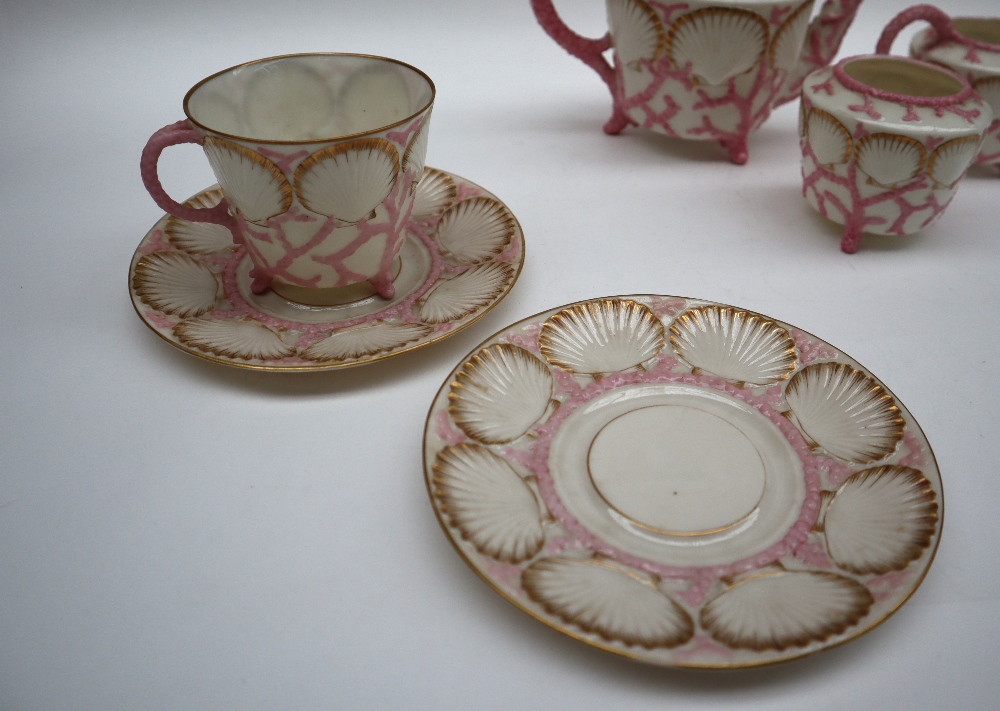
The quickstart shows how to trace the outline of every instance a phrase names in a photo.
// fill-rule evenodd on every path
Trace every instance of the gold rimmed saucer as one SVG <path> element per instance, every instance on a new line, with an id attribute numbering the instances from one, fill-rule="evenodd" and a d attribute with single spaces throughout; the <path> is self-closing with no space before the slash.
<path id="1" fill-rule="evenodd" d="M 438 520 L 457 551 L 482 579 L 521 610 L 570 637 L 623 656 L 663 666 L 703 668 L 753 667 L 799 658 L 852 640 L 883 622 L 912 595 L 930 568 L 941 534 L 944 492 L 934 455 L 922 431 L 897 398 L 864 367 L 829 344 L 790 325 L 750 311 L 701 300 L 666 296 L 639 295 L 594 299 L 546 311 L 500 330 L 463 359 L 444 383 L 431 406 L 425 429 L 424 460 L 427 486 Z"/>
<path id="2" fill-rule="evenodd" d="M 214 362 L 247 369 L 281 371 L 314 371 L 363 365 L 414 350 L 450 336 L 478 320 L 507 295 L 520 274 L 524 258 L 523 233 L 514 215 L 498 198 L 476 184 L 444 171 L 427 168 L 417 188 L 406 240 L 397 258 L 395 278 L 396 295 L 390 300 L 379 298 L 366 283 L 322 294 L 270 290 L 258 295 L 251 290 L 251 262 L 244 248 L 234 244 L 227 228 L 205 223 L 194 223 L 168 216 L 161 218 L 139 244 L 130 266 L 129 285 L 133 305 L 143 322 L 161 338 L 183 351 Z M 201 208 L 217 205 L 222 195 L 215 185 L 193 197 L 187 204 Z"/>

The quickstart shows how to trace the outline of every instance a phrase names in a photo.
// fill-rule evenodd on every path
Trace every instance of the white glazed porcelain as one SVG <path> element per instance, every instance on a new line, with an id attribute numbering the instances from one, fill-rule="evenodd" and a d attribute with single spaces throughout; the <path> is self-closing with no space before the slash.
<path id="1" fill-rule="evenodd" d="M 848 641 L 878 625 L 912 595 L 930 566 L 941 531 L 942 484 L 930 447 L 915 421 L 895 397 L 861 365 L 823 341 L 779 321 L 738 308 L 685 298 L 643 295 L 597 299 L 546 311 L 501 330 L 470 353 L 445 381 L 429 412 L 423 448 L 427 485 L 439 522 L 461 556 L 500 594 L 527 613 L 571 637 L 624 656 L 667 666 L 715 668 L 755 666 L 793 659 Z"/>
<path id="2" fill-rule="evenodd" d="M 993 109 L 994 121 L 987 131 L 976 162 L 1000 166 L 1000 17 L 950 17 L 938 8 L 928 5 L 918 5 L 903 11 L 888 24 L 878 42 L 879 53 L 888 52 L 899 31 L 914 21 L 925 21 L 931 23 L 931 27 L 922 30 L 911 40 L 910 53 L 913 57 L 945 66 L 967 79 L 976 91 Z"/>
<path id="3" fill-rule="evenodd" d="M 588 39 L 577 35 L 559 19 L 551 0 L 532 0 L 532 7 L 541 26 L 562 47 L 594 69 L 609 86 L 615 107 L 604 131 L 616 134 L 631 124 L 680 139 L 721 142 L 733 162 L 743 164 L 748 160 L 747 136 L 767 119 L 773 107 L 796 98 L 802 81 L 809 72 L 830 63 L 862 0 L 826 0 L 812 21 L 813 0 L 689 0 L 683 3 L 656 2 L 644 0 L 606 0 L 610 33 L 602 39 Z M 613 65 L 606 61 L 602 52 L 614 48 Z"/>
<path id="4" fill-rule="evenodd" d="M 903 236 L 922 230 L 940 217 L 953 198 L 961 178 L 976 159 L 984 133 L 992 122 L 992 111 L 963 78 L 939 66 L 907 58 L 873 55 L 848 58 L 808 76 L 802 87 L 801 133 L 803 192 L 810 205 L 826 218 L 844 225 L 842 249 L 849 253 L 857 250 L 863 233 Z"/>
<path id="5" fill-rule="evenodd" d="M 405 226 L 404 243 L 391 269 L 397 293 L 388 301 L 374 294 L 367 283 L 334 290 L 340 301 L 318 305 L 304 302 L 317 290 L 292 291 L 292 298 L 268 290 L 259 294 L 253 290 L 253 263 L 247 246 L 234 244 L 226 227 L 164 215 L 138 246 L 129 271 L 133 306 L 146 325 L 174 347 L 208 360 L 242 368 L 277 371 L 323 370 L 365 364 L 413 350 L 454 334 L 483 316 L 511 290 L 525 259 L 522 231 L 510 210 L 492 194 L 468 181 L 436 169 L 426 168 L 413 196 L 413 210 Z M 187 201 L 192 208 L 209 209 L 219 204 L 223 192 L 215 186 Z M 485 210 L 495 219 L 487 222 L 462 220 L 457 216 Z M 457 258 L 455 253 L 474 253 L 474 259 Z M 504 225 L 499 233 L 494 222 Z"/>
<path id="6" fill-rule="evenodd" d="M 142 157 L 143 180 L 154 199 L 167 212 L 188 221 L 206 221 L 225 225 L 254 261 L 254 291 L 259 294 L 271 286 L 285 295 L 303 289 L 315 290 L 314 299 L 322 298 L 320 290 L 334 289 L 368 281 L 383 298 L 393 298 L 392 263 L 403 245 L 416 185 L 423 173 L 434 87 L 429 78 L 417 69 L 393 60 L 359 55 L 311 54 L 276 57 L 229 68 L 204 80 L 191 89 L 183 101 L 187 120 L 161 129 L 149 141 Z M 221 187 L 225 203 L 201 212 L 169 199 L 155 174 L 158 156 L 166 146 L 187 142 L 201 144 Z"/>

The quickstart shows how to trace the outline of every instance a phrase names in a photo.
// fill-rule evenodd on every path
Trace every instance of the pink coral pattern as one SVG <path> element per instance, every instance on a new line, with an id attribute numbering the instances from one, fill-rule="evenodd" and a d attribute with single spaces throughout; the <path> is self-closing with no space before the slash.
<path id="1" fill-rule="evenodd" d="M 821 341 L 811 339 L 810 337 L 801 331 L 793 328 L 790 332 L 794 341 L 799 354 L 799 360 L 802 365 L 808 365 L 818 360 L 835 359 L 839 355 L 837 351 Z"/>
<path id="2" fill-rule="evenodd" d="M 848 253 L 857 252 L 862 234 L 869 229 L 884 234 L 901 236 L 923 229 L 940 217 L 954 196 L 955 189 L 947 187 L 936 188 L 928 175 L 923 172 L 909 182 L 867 195 L 862 194 L 869 178 L 860 172 L 853 160 L 844 165 L 829 167 L 820 164 L 807 138 L 801 138 L 802 153 L 803 193 L 813 206 L 826 218 L 844 224 L 845 228 L 842 249 Z M 859 124 L 853 136 L 855 141 L 870 134 L 863 125 Z"/>

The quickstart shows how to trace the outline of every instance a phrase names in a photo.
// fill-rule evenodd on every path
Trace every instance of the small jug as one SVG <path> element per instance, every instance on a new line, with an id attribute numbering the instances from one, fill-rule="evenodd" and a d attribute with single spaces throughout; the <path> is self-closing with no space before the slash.
<path id="1" fill-rule="evenodd" d="M 676 138 L 720 142 L 733 162 L 741 165 L 748 160 L 747 136 L 767 119 L 773 107 L 797 98 L 803 80 L 811 71 L 830 64 L 862 0 L 827 0 L 816 18 L 809 21 L 815 0 L 689 0 L 684 4 L 639 0 L 606 0 L 610 32 L 601 39 L 587 39 L 576 34 L 563 23 L 550 0 L 530 0 L 540 25 L 559 45 L 595 70 L 610 88 L 613 99 L 613 113 L 603 130 L 615 135 L 629 125 L 640 126 Z M 601 53 L 614 47 L 614 64 L 609 64 Z"/>
<path id="2" fill-rule="evenodd" d="M 922 20 L 932 24 L 914 37 L 910 46 L 910 56 L 948 67 L 968 80 L 974 89 L 992 108 L 995 120 L 987 131 L 976 163 L 1000 166 L 1000 18 L 972 17 L 951 18 L 941 10 L 931 5 L 918 5 L 901 12 L 887 25 L 880 38 L 877 47 L 878 53 L 887 53 L 901 30 L 913 22 Z"/>

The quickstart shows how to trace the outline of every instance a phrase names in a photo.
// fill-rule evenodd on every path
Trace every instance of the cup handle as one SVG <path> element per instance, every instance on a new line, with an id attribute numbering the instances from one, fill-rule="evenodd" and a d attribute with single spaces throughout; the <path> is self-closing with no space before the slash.
<path id="1" fill-rule="evenodd" d="M 948 40 L 961 40 L 961 37 L 954 28 L 950 17 L 944 12 L 935 6 L 927 4 L 913 6 L 901 12 L 889 22 L 883 31 L 876 45 L 876 54 L 885 55 L 889 54 L 893 43 L 901 31 L 911 23 L 922 20 L 928 22 L 934 29 L 936 33 L 935 45 Z"/>
<path id="2" fill-rule="evenodd" d="M 614 105 L 614 113 L 604 127 L 605 133 L 616 134 L 622 131 L 630 122 L 621 107 L 615 71 L 602 54 L 612 47 L 611 33 L 606 33 L 603 37 L 596 39 L 584 37 L 576 33 L 565 24 L 559 16 L 551 0 L 531 0 L 531 6 L 539 23 L 545 31 L 556 43 L 573 56 L 579 59 L 596 71 L 608 86 L 612 94 Z"/>
<path id="3" fill-rule="evenodd" d="M 175 202 L 164 190 L 158 176 L 157 167 L 159 157 L 163 150 L 170 146 L 186 143 L 202 144 L 202 138 L 186 119 L 161 128 L 152 135 L 143 150 L 140 162 L 140 170 L 143 184 L 157 205 L 166 212 L 176 217 L 189 221 L 219 224 L 229 229 L 237 243 L 242 242 L 236 220 L 229 214 L 229 205 L 225 198 L 216 206 L 209 208 L 195 208 Z"/>

